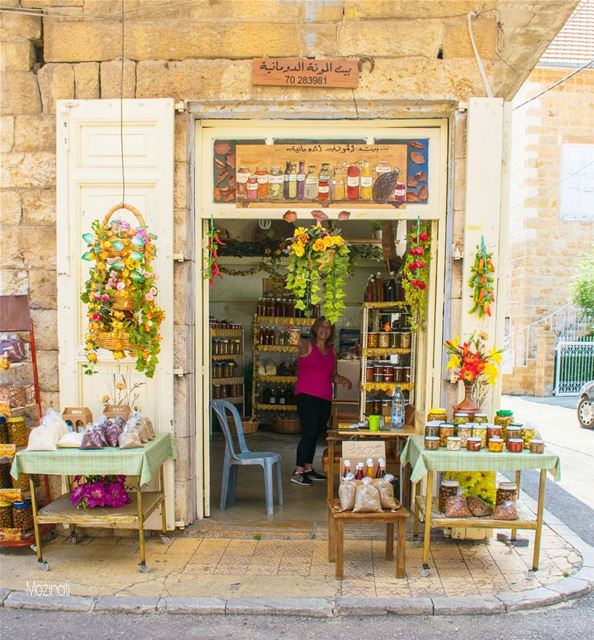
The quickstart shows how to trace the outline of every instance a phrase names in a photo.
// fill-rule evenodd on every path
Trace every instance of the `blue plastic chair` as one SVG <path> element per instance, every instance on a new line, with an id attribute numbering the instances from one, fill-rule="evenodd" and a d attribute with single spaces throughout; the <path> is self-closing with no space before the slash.
<path id="1" fill-rule="evenodd" d="M 273 515 L 273 467 L 276 466 L 277 496 L 277 505 L 283 506 L 281 459 L 280 454 L 272 452 L 251 452 L 247 446 L 239 413 L 234 405 L 224 400 L 212 400 L 211 405 L 217 416 L 225 437 L 226 443 L 223 468 L 220 510 L 224 511 L 228 505 L 233 506 L 236 502 L 238 466 L 247 465 L 259 465 L 263 466 L 266 504 L 266 515 Z M 235 423 L 240 452 L 236 451 L 232 433 L 227 418 L 227 410 L 232 414 Z"/>

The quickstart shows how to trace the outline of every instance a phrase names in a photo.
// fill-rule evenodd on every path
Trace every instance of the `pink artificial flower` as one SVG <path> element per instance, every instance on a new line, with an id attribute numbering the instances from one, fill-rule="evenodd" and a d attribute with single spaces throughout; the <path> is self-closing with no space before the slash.
<path id="1" fill-rule="evenodd" d="M 122 290 L 125 289 L 125 283 L 123 282 L 118 282 L 117 287 L 118 290 Z"/>
<path id="2" fill-rule="evenodd" d="M 153 295 L 150 291 L 149 293 L 145 294 L 145 300 L 148 301 L 153 301 L 155 298 L 154 293 Z"/>
<path id="3" fill-rule="evenodd" d="M 98 313 L 94 313 L 92 316 L 92 318 L 95 322 L 96 321 L 100 320 L 100 315 Z"/>
<path id="4" fill-rule="evenodd" d="M 109 301 L 110 300 L 110 296 L 108 294 L 105 294 L 101 295 L 101 300 L 105 302 Z"/>

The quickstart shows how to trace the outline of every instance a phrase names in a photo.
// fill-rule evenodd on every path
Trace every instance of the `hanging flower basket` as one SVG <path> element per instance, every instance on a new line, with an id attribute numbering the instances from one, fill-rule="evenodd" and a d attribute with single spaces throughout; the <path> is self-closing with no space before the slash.
<path id="1" fill-rule="evenodd" d="M 134 206 L 123 203 L 110 208 L 102 221 L 96 220 L 92 223 L 92 232 L 87 232 L 82 236 L 88 247 L 81 258 L 94 263 L 80 299 L 88 305 L 88 332 L 86 336 L 87 365 L 85 373 L 93 374 L 98 349 L 105 349 L 113 352 L 114 359 L 119 360 L 128 355 L 136 359 L 136 369 L 151 378 L 154 374 L 160 350 L 161 337 L 159 330 L 164 314 L 155 301 L 157 293 L 156 278 L 152 265 L 156 252 L 154 241 L 156 237 L 148 232 L 143 216 Z M 122 219 L 111 219 L 114 213 L 123 209 L 131 211 L 139 225 L 135 228 Z"/>

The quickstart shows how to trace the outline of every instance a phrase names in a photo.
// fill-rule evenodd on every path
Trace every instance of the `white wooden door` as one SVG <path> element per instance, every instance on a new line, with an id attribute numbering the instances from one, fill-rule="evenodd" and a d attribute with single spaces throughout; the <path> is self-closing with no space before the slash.
<path id="1" fill-rule="evenodd" d="M 173 173 L 174 107 L 171 98 L 123 101 L 123 129 L 120 125 L 120 100 L 70 100 L 57 102 L 57 240 L 59 367 L 60 399 L 62 406 L 88 406 L 96 417 L 102 413 L 102 400 L 115 376 L 126 375 L 134 382 L 142 383 L 138 405 L 144 414 L 150 417 L 160 432 L 173 432 Z M 86 307 L 80 300 L 81 291 L 88 276 L 89 264 L 80 259 L 85 249 L 81 235 L 90 230 L 92 221 L 103 217 L 112 206 L 122 202 L 122 183 L 121 132 L 123 136 L 125 182 L 125 200 L 142 213 L 151 232 L 156 235 L 157 255 L 154 263 L 159 289 L 158 303 L 166 312 L 161 331 L 163 339 L 158 366 L 153 380 L 137 373 L 131 360 L 115 361 L 109 352 L 100 349 L 96 375 L 88 376 L 83 374 Z M 174 526 L 174 465 L 170 460 L 165 467 L 168 529 Z M 134 223 L 130 213 L 123 210 L 115 215 Z M 160 528 L 156 517 L 147 523 L 147 528 Z"/>

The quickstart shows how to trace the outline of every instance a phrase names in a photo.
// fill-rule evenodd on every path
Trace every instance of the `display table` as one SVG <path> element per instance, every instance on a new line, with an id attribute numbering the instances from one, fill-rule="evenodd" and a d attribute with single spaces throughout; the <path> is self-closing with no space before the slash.
<path id="1" fill-rule="evenodd" d="M 536 571 L 538 567 L 542 529 L 546 480 L 546 471 L 550 472 L 556 480 L 560 480 L 560 461 L 558 456 L 546 452 L 542 454 L 501 452 L 494 453 L 484 449 L 477 452 L 462 451 L 456 452 L 444 449 L 434 450 L 424 449 L 424 437 L 415 435 L 409 438 L 401 456 L 401 463 L 412 465 L 411 482 L 416 483 L 427 476 L 426 496 L 416 496 L 415 505 L 414 535 L 418 535 L 419 519 L 422 513 L 425 519 L 424 530 L 423 561 L 424 570 L 429 568 L 430 543 L 431 528 L 450 527 L 511 528 L 514 541 L 517 529 L 535 529 L 535 536 L 532 569 Z M 515 471 L 517 488 L 519 494 L 521 482 L 521 471 L 525 469 L 540 469 L 540 476 L 537 515 L 535 520 L 523 515 L 518 520 L 508 521 L 474 517 L 464 518 L 448 518 L 437 511 L 433 496 L 434 473 L 449 471 Z"/>
<path id="2" fill-rule="evenodd" d="M 175 445 L 171 434 L 158 434 L 156 439 L 139 448 L 132 449 L 106 448 L 94 450 L 62 449 L 55 451 L 22 451 L 17 453 L 11 468 L 11 474 L 15 479 L 21 473 L 65 476 L 70 486 L 70 477 L 77 475 L 124 475 L 136 478 L 135 496 L 131 496 L 132 502 L 120 508 L 101 508 L 79 509 L 71 504 L 69 494 L 64 495 L 38 511 L 34 493 L 32 490 L 32 504 L 37 558 L 41 568 L 47 570 L 50 565 L 43 559 L 39 529 L 39 524 L 70 524 L 72 540 L 76 541 L 76 526 L 106 527 L 121 526 L 139 529 L 140 571 L 148 571 L 145 557 L 144 524 L 149 515 L 160 506 L 163 535 L 166 531 L 166 516 L 164 492 L 163 463 L 168 459 L 176 457 Z M 147 483 L 158 469 L 159 473 L 159 491 L 141 492 L 141 486 Z"/>

